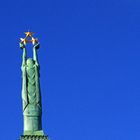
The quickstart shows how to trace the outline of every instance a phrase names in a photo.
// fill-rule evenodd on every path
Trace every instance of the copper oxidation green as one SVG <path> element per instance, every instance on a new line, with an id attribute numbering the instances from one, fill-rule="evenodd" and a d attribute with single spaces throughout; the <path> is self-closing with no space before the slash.
<path id="1" fill-rule="evenodd" d="M 27 140 L 33 137 L 34 135 L 34 139 L 45 139 L 47 140 L 47 138 L 44 134 L 43 130 L 42 129 L 42 104 L 41 100 L 40 83 L 40 75 L 39 71 L 40 67 L 39 65 L 37 53 L 37 49 L 38 49 L 40 44 L 39 44 L 38 40 L 35 39 L 31 36 L 33 35 L 29 33 L 31 32 L 25 32 L 29 34 L 27 35 L 26 33 L 26 38 L 21 40 L 20 44 L 20 48 L 23 50 L 22 59 L 22 64 L 21 68 L 22 72 L 22 100 L 24 124 L 24 132 L 22 137 L 20 138 L 23 139 L 27 139 Z M 27 58 L 27 54 L 26 43 L 28 42 L 32 42 L 33 38 L 34 40 L 33 45 L 33 58 Z M 32 40 L 27 40 L 28 38 L 32 38 Z"/>

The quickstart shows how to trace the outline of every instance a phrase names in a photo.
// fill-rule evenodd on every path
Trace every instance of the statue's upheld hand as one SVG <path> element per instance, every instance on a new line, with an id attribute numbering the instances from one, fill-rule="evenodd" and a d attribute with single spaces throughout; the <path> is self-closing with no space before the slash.
<path id="1" fill-rule="evenodd" d="M 20 43 L 20 47 L 21 49 L 25 48 L 25 45 L 22 43 Z"/>
<path id="2" fill-rule="evenodd" d="M 39 49 L 40 45 L 39 43 L 36 43 L 34 46 L 35 49 Z"/>

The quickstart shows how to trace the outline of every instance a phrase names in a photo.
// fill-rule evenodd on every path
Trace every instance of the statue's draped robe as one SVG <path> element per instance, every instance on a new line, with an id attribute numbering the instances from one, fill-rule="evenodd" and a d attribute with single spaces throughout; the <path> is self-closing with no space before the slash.
<path id="1" fill-rule="evenodd" d="M 35 63 L 33 67 L 29 67 L 25 64 L 22 65 L 22 75 L 23 83 L 22 87 L 23 87 L 22 91 L 23 107 L 23 114 L 26 116 L 41 116 L 41 103 L 40 92 L 39 75 L 39 68 L 38 64 Z"/>

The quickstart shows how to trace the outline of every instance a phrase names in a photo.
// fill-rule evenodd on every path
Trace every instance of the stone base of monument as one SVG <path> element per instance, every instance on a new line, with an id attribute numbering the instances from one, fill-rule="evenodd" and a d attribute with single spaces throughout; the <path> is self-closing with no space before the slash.
<path id="1" fill-rule="evenodd" d="M 20 138 L 20 140 L 48 140 L 48 137 L 46 136 L 32 135 L 22 135 Z"/>
<path id="2" fill-rule="evenodd" d="M 32 131 L 34 132 L 30 131 L 26 131 L 25 130 L 24 135 L 21 136 L 20 140 L 48 140 L 48 137 L 44 135 L 44 134 L 43 130 L 39 130 L 41 131 Z"/>

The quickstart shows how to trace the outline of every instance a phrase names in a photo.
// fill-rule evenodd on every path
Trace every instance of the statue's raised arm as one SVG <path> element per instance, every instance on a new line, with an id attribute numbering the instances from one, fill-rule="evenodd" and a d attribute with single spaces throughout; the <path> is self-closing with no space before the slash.
<path id="1" fill-rule="evenodd" d="M 38 43 L 34 45 L 33 50 L 33 58 L 35 62 L 36 65 L 39 66 L 38 57 L 37 53 L 37 49 L 38 49 L 40 44 Z"/>
<path id="2" fill-rule="evenodd" d="M 26 62 L 26 56 L 27 58 L 26 54 L 27 56 L 26 51 L 25 45 L 21 42 L 20 43 L 20 47 L 23 51 L 22 58 L 22 66 L 24 66 Z"/>
<path id="3" fill-rule="evenodd" d="M 22 67 L 25 66 L 26 62 L 26 48 L 23 48 L 23 52 L 22 59 Z"/>

